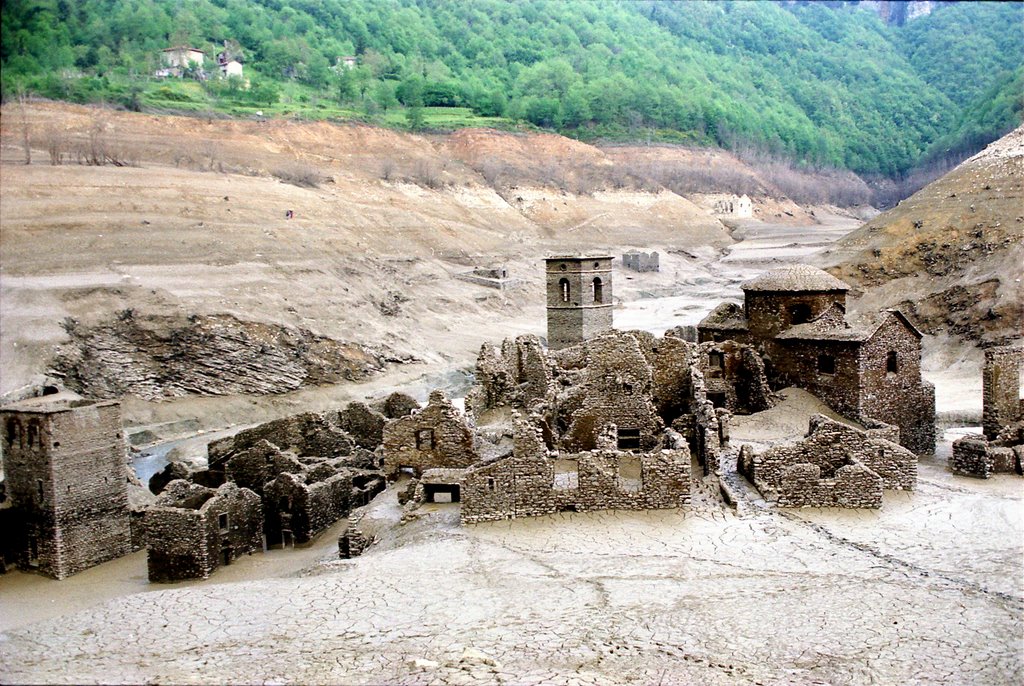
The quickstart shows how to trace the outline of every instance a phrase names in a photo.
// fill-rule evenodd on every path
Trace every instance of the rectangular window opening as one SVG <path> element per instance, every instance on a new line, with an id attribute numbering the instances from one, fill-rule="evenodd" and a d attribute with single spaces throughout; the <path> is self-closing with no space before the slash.
<path id="1" fill-rule="evenodd" d="M 222 513 L 218 515 L 218 523 L 219 529 L 222 533 L 228 531 L 229 525 L 229 515 L 226 513 Z"/>
<path id="2" fill-rule="evenodd" d="M 639 492 L 642 488 L 642 464 L 639 457 L 629 456 L 624 456 L 619 459 L 618 472 L 618 485 L 620 489 L 625 492 Z"/>
<path id="3" fill-rule="evenodd" d="M 573 460 L 560 459 L 555 461 L 553 487 L 557 490 L 573 490 L 579 488 L 579 481 L 578 460 Z"/>
<path id="4" fill-rule="evenodd" d="M 433 450 L 435 447 L 435 443 L 434 430 L 429 428 L 417 430 L 415 434 L 416 448 L 418 450 Z"/>
<path id="5" fill-rule="evenodd" d="M 617 442 L 617 446 L 619 450 L 627 451 L 640 450 L 640 432 L 639 428 L 625 427 L 618 429 Z"/>

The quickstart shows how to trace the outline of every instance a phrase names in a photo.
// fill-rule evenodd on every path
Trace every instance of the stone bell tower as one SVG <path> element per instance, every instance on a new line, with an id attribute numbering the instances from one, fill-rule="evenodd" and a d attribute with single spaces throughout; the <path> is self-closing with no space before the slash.
<path id="1" fill-rule="evenodd" d="M 575 257 L 570 255 L 546 258 L 547 316 L 548 348 L 555 350 L 571 346 L 591 338 L 601 332 L 612 329 L 612 256 Z"/>

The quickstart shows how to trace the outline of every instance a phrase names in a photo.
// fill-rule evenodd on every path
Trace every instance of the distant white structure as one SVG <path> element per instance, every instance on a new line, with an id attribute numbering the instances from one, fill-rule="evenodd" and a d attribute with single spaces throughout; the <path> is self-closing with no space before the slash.
<path id="1" fill-rule="evenodd" d="M 734 195 L 725 196 L 715 200 L 714 209 L 715 214 L 725 215 L 743 218 L 748 218 L 753 216 L 752 200 L 745 194 L 738 197 Z"/>
<path id="2" fill-rule="evenodd" d="M 162 53 L 162 61 L 163 67 L 154 73 L 159 77 L 181 77 L 188 68 L 197 68 L 201 71 L 204 63 L 205 55 L 201 50 L 186 46 L 177 46 L 164 49 Z"/>
<path id="3" fill-rule="evenodd" d="M 347 69 L 354 69 L 357 65 L 357 56 L 339 56 L 337 59 L 337 66 L 346 68 Z"/>
<path id="4" fill-rule="evenodd" d="M 233 58 L 224 62 L 219 62 L 220 73 L 222 78 L 236 77 L 241 78 L 243 77 L 243 67 L 241 63 Z"/>

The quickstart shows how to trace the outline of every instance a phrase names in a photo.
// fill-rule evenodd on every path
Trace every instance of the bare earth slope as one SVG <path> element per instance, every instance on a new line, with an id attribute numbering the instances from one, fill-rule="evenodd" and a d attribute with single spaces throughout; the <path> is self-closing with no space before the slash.
<path id="1" fill-rule="evenodd" d="M 928 333 L 946 333 L 977 342 L 1003 342 L 1021 335 L 1022 274 L 1024 261 L 1024 126 L 1012 132 L 901 203 L 839 241 L 828 257 L 834 274 L 867 291 L 861 307 L 900 306 L 913 315 Z"/>
<path id="2" fill-rule="evenodd" d="M 600 149 L 553 135 L 476 134 L 421 136 L 356 125 L 163 117 L 40 102 L 27 108 L 34 163 L 23 165 L 21 110 L 9 105 L 2 110 L 0 234 L 0 394 L 50 370 L 59 352 L 67 380 L 91 395 L 126 393 L 150 399 L 192 393 L 222 395 L 323 383 L 324 376 L 277 365 L 252 389 L 222 369 L 206 369 L 197 384 L 162 344 L 173 334 L 203 340 L 202 321 L 231 321 L 238 331 L 259 333 L 237 337 L 243 359 L 270 349 L 283 360 L 295 357 L 286 347 L 321 339 L 356 377 L 394 359 L 471 364 L 481 343 L 528 330 L 543 334 L 543 298 L 538 261 L 548 253 L 582 250 L 618 250 L 623 246 L 716 250 L 733 243 L 724 225 L 684 197 L 664 190 L 615 190 L 603 181 L 583 193 L 568 189 L 563 179 L 574 164 L 603 169 L 612 164 Z M 504 264 L 520 285 L 502 292 L 454 280 L 457 274 L 492 264 Z M 491 184 L 480 162 L 498 155 L 520 171 L 542 166 L 558 178 L 518 173 Z M 98 150 L 128 165 L 86 166 L 74 161 Z M 116 352 L 117 364 L 101 372 L 88 364 L 104 352 Z M 201 363 L 205 347 L 173 349 Z M 127 316 L 143 324 L 150 336 L 119 324 Z M 63 151 L 66 164 L 51 166 L 48 149 Z"/>

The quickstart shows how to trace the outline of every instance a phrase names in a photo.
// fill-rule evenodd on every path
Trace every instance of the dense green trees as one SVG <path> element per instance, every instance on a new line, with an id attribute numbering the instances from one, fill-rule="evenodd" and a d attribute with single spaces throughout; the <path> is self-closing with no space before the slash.
<path id="1" fill-rule="evenodd" d="M 121 84 L 145 77 L 156 68 L 161 47 L 188 42 L 214 55 L 225 38 L 238 41 L 261 101 L 274 96 L 286 81 L 372 115 L 400 105 L 417 110 L 406 119 L 411 126 L 423 126 L 422 107 L 468 107 L 482 116 L 503 116 L 584 138 L 653 138 L 764 150 L 813 164 L 831 164 L 864 173 L 901 174 L 929 155 L 968 151 L 1002 133 L 1020 118 L 1020 57 L 1024 52 L 1024 6 L 1018 3 L 958 3 L 900 27 L 886 26 L 870 11 L 836 3 L 684 2 L 597 0 L 136 0 L 15 0 L 3 3 L 0 48 L 5 93 L 22 84 L 47 95 L 84 101 L 98 96 L 123 102 L 129 97 Z M 358 55 L 358 68 L 338 66 L 339 56 Z"/>

